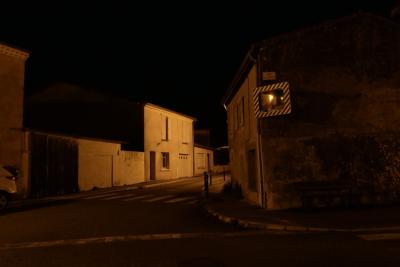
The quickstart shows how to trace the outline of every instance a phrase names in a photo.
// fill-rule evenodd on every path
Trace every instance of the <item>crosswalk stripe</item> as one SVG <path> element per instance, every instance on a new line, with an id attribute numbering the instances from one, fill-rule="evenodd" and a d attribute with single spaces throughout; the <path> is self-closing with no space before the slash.
<path id="1" fill-rule="evenodd" d="M 188 200 L 192 200 L 193 198 L 197 198 L 195 197 L 192 196 L 188 197 L 182 197 L 169 200 L 163 202 L 168 203 L 175 203 L 184 201 Z"/>
<path id="2" fill-rule="evenodd" d="M 391 240 L 400 239 L 400 233 L 384 233 L 380 234 L 371 234 L 357 235 L 357 237 L 361 238 L 368 241 L 381 240 Z"/>
<path id="3" fill-rule="evenodd" d="M 149 199 L 143 200 L 146 202 L 153 202 L 165 199 L 167 199 L 175 196 L 173 195 L 167 195 L 165 196 L 157 197 Z"/>
<path id="4" fill-rule="evenodd" d="M 191 201 L 186 204 L 190 204 L 190 205 L 198 203 L 198 202 L 197 198 L 196 200 Z"/>
<path id="5" fill-rule="evenodd" d="M 155 195 L 152 194 L 148 194 L 150 195 L 135 196 L 137 197 L 128 198 L 121 200 L 124 201 L 129 201 L 141 199 L 148 197 L 151 197 Z"/>
<path id="6" fill-rule="evenodd" d="M 129 197 L 135 196 L 137 194 L 133 193 L 129 193 L 131 194 L 126 194 L 115 196 L 105 198 L 102 200 L 108 200 L 119 199 Z"/>
<path id="7" fill-rule="evenodd" d="M 115 191 L 114 193 L 100 194 L 93 196 L 85 197 L 81 199 L 95 199 L 105 197 L 113 196 L 117 194 Z"/>

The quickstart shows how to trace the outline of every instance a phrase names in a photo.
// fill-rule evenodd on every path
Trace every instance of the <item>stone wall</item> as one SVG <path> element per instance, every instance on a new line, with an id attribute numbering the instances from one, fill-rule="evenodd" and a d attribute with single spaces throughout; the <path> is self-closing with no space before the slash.
<path id="1" fill-rule="evenodd" d="M 400 123 L 400 30 L 399 26 L 389 21 L 370 15 L 359 15 L 328 24 L 274 39 L 265 42 L 261 54 L 263 70 L 276 71 L 279 81 L 289 81 L 291 93 L 292 114 L 282 116 L 265 118 L 261 121 L 263 152 L 263 161 L 266 180 L 268 208 L 277 209 L 301 206 L 300 196 L 293 185 L 297 182 L 328 180 L 347 180 L 359 194 L 359 203 L 382 203 L 398 201 L 400 189 L 400 156 L 399 149 Z"/>

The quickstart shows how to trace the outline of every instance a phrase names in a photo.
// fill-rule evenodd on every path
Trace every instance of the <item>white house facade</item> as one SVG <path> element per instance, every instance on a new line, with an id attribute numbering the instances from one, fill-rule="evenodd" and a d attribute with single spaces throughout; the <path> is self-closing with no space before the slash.
<path id="1" fill-rule="evenodd" d="M 194 149 L 193 124 L 196 119 L 161 107 L 147 102 L 144 106 L 144 142 L 145 164 L 145 181 L 151 180 L 168 179 L 193 176 L 193 155 Z"/>
<path id="2" fill-rule="evenodd" d="M 198 176 L 199 175 L 203 175 L 205 171 L 206 172 L 214 171 L 213 149 L 206 147 L 201 145 L 195 144 L 194 151 L 194 175 Z"/>

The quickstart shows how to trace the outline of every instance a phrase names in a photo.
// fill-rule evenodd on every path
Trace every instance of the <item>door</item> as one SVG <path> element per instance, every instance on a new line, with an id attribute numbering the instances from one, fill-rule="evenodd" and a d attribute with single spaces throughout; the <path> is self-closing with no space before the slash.
<path id="1" fill-rule="evenodd" d="M 250 191 L 256 191 L 257 189 L 257 182 L 256 161 L 256 152 L 255 150 L 252 150 L 248 151 L 247 163 L 248 171 L 248 187 Z"/>
<path id="2" fill-rule="evenodd" d="M 78 191 L 78 147 L 76 141 L 64 138 L 37 134 L 32 134 L 31 139 L 32 144 L 31 149 L 31 197 L 40 197 L 73 193 Z"/>
<path id="3" fill-rule="evenodd" d="M 156 155 L 155 151 L 150 151 L 150 180 L 155 180 L 156 178 Z"/>

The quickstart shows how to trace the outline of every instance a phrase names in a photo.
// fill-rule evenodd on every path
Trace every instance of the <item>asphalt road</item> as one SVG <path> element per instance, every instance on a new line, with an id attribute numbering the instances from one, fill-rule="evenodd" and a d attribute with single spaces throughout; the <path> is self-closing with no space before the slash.
<path id="1" fill-rule="evenodd" d="M 201 191 L 202 179 L 192 179 L 155 187 L 116 192 L 85 194 L 74 199 L 58 201 L 45 204 L 11 209 L 0 217 L 0 266 L 165 266 L 400 266 L 400 242 L 396 233 L 390 233 L 382 238 L 371 238 L 373 233 L 364 234 L 340 233 L 312 233 L 258 232 L 240 229 L 223 224 L 206 215 L 201 206 L 200 202 L 203 197 Z"/>

